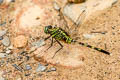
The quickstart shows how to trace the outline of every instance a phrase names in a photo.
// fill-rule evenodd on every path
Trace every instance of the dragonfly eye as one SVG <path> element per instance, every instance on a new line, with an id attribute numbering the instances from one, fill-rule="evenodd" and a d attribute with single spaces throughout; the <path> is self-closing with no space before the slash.
<path id="1" fill-rule="evenodd" d="M 49 29 L 52 29 L 52 26 L 50 24 L 49 26 L 45 26 L 44 32 L 47 34 L 49 33 Z"/>

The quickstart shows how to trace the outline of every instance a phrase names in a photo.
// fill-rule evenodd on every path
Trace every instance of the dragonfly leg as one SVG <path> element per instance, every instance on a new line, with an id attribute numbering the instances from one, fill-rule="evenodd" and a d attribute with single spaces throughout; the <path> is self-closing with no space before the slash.
<path id="1" fill-rule="evenodd" d="M 53 45 L 53 37 L 51 43 L 51 44 L 46 50 L 50 49 Z"/>
<path id="2" fill-rule="evenodd" d="M 58 51 L 59 52 L 63 47 L 63 46 L 59 41 L 55 39 L 57 43 L 62 47 L 58 49 L 55 53 L 52 58 L 54 58 L 54 57 Z"/>
<path id="3" fill-rule="evenodd" d="M 51 35 L 49 36 L 44 39 L 45 41 L 51 37 Z"/>

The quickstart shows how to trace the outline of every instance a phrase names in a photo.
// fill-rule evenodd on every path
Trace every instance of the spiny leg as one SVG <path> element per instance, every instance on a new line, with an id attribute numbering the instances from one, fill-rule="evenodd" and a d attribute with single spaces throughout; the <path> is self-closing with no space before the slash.
<path id="1" fill-rule="evenodd" d="M 59 52 L 63 47 L 63 46 L 59 41 L 55 39 L 57 42 L 61 47 L 61 48 L 56 51 L 52 58 L 54 58 L 54 57 L 58 51 Z"/>
<path id="2" fill-rule="evenodd" d="M 49 36 L 44 39 L 45 41 L 51 37 L 51 35 Z"/>
<path id="3" fill-rule="evenodd" d="M 52 44 L 56 42 L 55 40 L 53 43 L 53 37 L 51 43 L 51 45 L 44 51 L 46 51 L 52 47 L 54 45 Z"/>
<path id="4" fill-rule="evenodd" d="M 51 35 L 49 36 L 44 39 L 45 41 L 51 37 Z M 51 47 L 52 47 L 51 45 L 47 50 L 43 51 L 45 52 Z M 52 45 L 53 45 L 53 38 L 51 44 Z"/>
<path id="5" fill-rule="evenodd" d="M 50 46 L 46 51 L 50 48 L 52 47 L 54 42 L 53 43 L 53 39 L 52 37 L 52 41 Z M 43 40 L 45 40 L 49 39 L 51 36 L 52 35 L 48 36 L 48 37 Z M 56 42 L 56 41 L 55 40 L 55 42 Z"/>
<path id="6" fill-rule="evenodd" d="M 52 47 L 53 45 L 53 37 L 51 43 L 51 44 L 46 50 L 46 51 Z"/>

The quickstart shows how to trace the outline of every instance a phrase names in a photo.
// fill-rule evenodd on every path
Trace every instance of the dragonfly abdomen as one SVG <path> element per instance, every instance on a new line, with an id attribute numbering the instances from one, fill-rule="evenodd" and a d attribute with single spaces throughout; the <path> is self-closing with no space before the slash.
<path id="1" fill-rule="evenodd" d="M 80 45 L 91 48 L 100 52 L 102 52 L 106 54 L 110 55 L 110 53 L 100 48 L 95 47 L 87 44 L 86 43 L 78 42 Z"/>

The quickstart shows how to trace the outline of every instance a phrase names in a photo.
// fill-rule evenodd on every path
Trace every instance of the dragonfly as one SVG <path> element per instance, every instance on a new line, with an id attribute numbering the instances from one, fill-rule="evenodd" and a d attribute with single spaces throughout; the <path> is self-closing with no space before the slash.
<path id="1" fill-rule="evenodd" d="M 111 54 L 107 51 L 103 49 L 95 47 L 91 45 L 81 42 L 75 40 L 70 37 L 70 36 L 66 31 L 59 27 L 54 27 L 50 25 L 46 26 L 45 25 L 44 31 L 47 35 L 48 34 L 50 35 L 44 39 L 45 41 L 49 39 L 50 38 L 52 38 L 51 44 L 48 48 L 47 50 L 51 48 L 52 47 L 54 42 L 52 41 L 54 40 L 61 46 L 55 53 L 52 58 L 54 58 L 57 52 L 58 53 L 64 46 L 59 42 L 62 41 L 63 41 L 68 44 L 74 43 L 78 43 L 80 45 L 93 49 L 108 55 L 109 55 Z"/>

